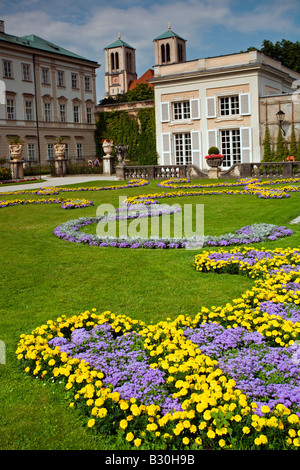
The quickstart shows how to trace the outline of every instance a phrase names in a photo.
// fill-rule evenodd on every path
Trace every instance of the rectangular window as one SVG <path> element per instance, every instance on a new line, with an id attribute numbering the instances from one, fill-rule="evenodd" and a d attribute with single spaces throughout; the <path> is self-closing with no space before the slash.
<path id="1" fill-rule="evenodd" d="M 28 161 L 35 161 L 36 159 L 35 145 L 34 143 L 30 143 L 28 144 L 27 145 Z"/>
<path id="2" fill-rule="evenodd" d="M 44 112 L 45 120 L 46 122 L 50 122 L 51 120 L 51 104 L 49 103 L 44 103 Z"/>
<path id="3" fill-rule="evenodd" d="M 30 65 L 26 64 L 22 64 L 22 75 L 23 81 L 30 81 L 31 79 L 30 69 Z"/>
<path id="4" fill-rule="evenodd" d="M 67 142 L 65 145 L 65 157 L 66 159 L 69 158 L 69 145 Z"/>
<path id="5" fill-rule="evenodd" d="M 190 102 L 188 101 L 182 101 L 184 102 L 179 102 L 173 103 L 173 116 L 174 120 L 190 119 Z"/>
<path id="6" fill-rule="evenodd" d="M 47 156 L 48 160 L 53 160 L 54 158 L 54 145 L 52 142 L 51 144 L 47 144 Z"/>
<path id="7" fill-rule="evenodd" d="M 90 85 L 90 78 L 89 76 L 85 76 L 85 91 L 89 91 L 91 90 Z"/>
<path id="8" fill-rule="evenodd" d="M 13 99 L 7 99 L 7 119 L 10 120 L 14 120 L 15 118 L 15 104 Z"/>
<path id="9" fill-rule="evenodd" d="M 80 122 L 79 117 L 79 106 L 74 106 L 74 123 L 78 123 Z"/>
<path id="10" fill-rule="evenodd" d="M 58 82 L 58 86 L 64 87 L 65 85 L 64 77 L 64 73 L 63 71 L 59 71 L 57 72 Z"/>
<path id="11" fill-rule="evenodd" d="M 183 134 L 175 134 L 175 155 L 176 165 L 182 165 L 191 164 L 192 162 L 191 136 L 190 133 L 185 133 Z"/>
<path id="12" fill-rule="evenodd" d="M 31 121 L 33 120 L 32 103 L 31 101 L 25 101 L 25 120 L 27 121 Z"/>
<path id="13" fill-rule="evenodd" d="M 60 115 L 60 121 L 62 122 L 66 122 L 66 113 L 65 104 L 61 104 L 59 105 Z"/>
<path id="14" fill-rule="evenodd" d="M 75 89 L 79 88 L 77 86 L 77 74 L 72 74 L 72 88 L 77 88 Z"/>
<path id="15" fill-rule="evenodd" d="M 221 97 L 220 100 L 220 115 L 223 116 L 234 115 L 239 114 L 239 96 L 231 96 L 227 97 Z"/>
<path id="16" fill-rule="evenodd" d="M 87 107 L 87 123 L 90 124 L 92 123 L 92 109 L 91 107 Z"/>
<path id="17" fill-rule="evenodd" d="M 42 84 L 48 84 L 46 85 L 50 84 L 50 82 L 49 69 L 47 68 L 42 68 Z"/>
<path id="18" fill-rule="evenodd" d="M 12 62 L 10 61 L 4 60 L 3 63 L 3 70 L 4 78 L 12 78 Z"/>
<path id="19" fill-rule="evenodd" d="M 82 158 L 83 154 L 82 143 L 77 143 L 76 146 L 76 157 L 78 158 Z"/>
<path id="20" fill-rule="evenodd" d="M 241 151 L 240 130 L 238 129 L 234 130 L 221 130 L 221 151 L 224 156 L 223 165 L 225 167 L 229 167 L 236 163 L 241 163 Z"/>

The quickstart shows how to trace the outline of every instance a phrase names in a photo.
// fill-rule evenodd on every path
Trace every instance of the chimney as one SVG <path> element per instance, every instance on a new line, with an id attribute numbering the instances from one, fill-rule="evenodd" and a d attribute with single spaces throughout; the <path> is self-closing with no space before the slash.
<path id="1" fill-rule="evenodd" d="M 0 33 L 5 33 L 5 22 L 2 20 L 0 20 Z"/>

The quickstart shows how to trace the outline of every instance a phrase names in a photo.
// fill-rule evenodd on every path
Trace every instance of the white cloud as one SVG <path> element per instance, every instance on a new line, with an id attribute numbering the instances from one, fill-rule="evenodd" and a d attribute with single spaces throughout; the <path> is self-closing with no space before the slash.
<path id="1" fill-rule="evenodd" d="M 290 32 L 300 32 L 295 20 L 298 0 L 267 0 L 261 3 L 251 0 L 245 1 L 241 4 L 240 0 L 161 0 L 147 1 L 137 0 L 133 2 L 117 1 L 90 0 L 85 2 L 74 0 L 54 0 L 48 3 L 40 0 L 11 0 L 9 7 L 2 10 L 8 12 L 0 18 L 6 20 L 6 32 L 21 36 L 22 35 L 35 34 L 62 46 L 89 59 L 99 62 L 102 66 L 97 75 L 98 97 L 102 99 L 104 78 L 104 47 L 116 40 L 120 31 L 123 40 L 136 48 L 138 75 L 154 65 L 154 53 L 153 38 L 167 30 L 170 21 L 172 29 L 188 41 L 187 47 L 188 59 L 198 58 L 211 50 L 215 56 L 225 39 L 232 38 L 232 42 L 246 36 L 250 38 L 249 47 L 253 43 L 252 37 L 256 33 L 264 34 L 263 39 L 268 39 L 268 33 L 282 34 L 288 40 Z M 191 58 L 188 53 L 194 54 Z"/>

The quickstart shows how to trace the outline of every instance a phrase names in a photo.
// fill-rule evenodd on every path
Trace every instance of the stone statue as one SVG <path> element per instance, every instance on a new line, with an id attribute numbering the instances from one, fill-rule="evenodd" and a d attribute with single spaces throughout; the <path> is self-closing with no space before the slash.
<path id="1" fill-rule="evenodd" d="M 127 156 L 129 146 L 125 146 L 124 144 L 118 144 L 115 148 L 116 153 L 118 160 L 118 164 L 121 165 L 125 165 L 125 160 Z"/>

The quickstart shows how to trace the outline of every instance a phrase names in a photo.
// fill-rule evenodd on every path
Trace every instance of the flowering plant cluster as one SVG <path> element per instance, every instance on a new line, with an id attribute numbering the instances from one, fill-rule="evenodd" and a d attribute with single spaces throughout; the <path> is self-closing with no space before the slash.
<path id="1" fill-rule="evenodd" d="M 102 146 L 104 144 L 112 144 L 113 143 L 113 139 L 103 139 L 101 142 Z"/>
<path id="2" fill-rule="evenodd" d="M 281 227 L 271 224 L 254 224 L 243 227 L 234 233 L 230 233 L 219 236 L 198 236 L 178 238 L 154 238 L 133 237 L 125 236 L 117 237 L 89 234 L 80 230 L 84 227 L 91 224 L 95 224 L 115 218 L 119 218 L 118 213 L 114 212 L 107 217 L 80 217 L 79 219 L 67 221 L 54 229 L 53 234 L 58 238 L 71 242 L 87 244 L 91 246 L 107 247 L 128 248 L 177 249 L 195 246 L 197 248 L 204 246 L 225 246 L 258 243 L 264 241 L 273 241 L 283 237 L 292 235 L 292 230 L 283 226 Z M 156 212 L 151 205 L 151 211 L 145 213 L 128 211 L 122 218 L 134 218 L 158 216 L 162 214 L 162 209 L 158 206 Z M 173 213 L 175 209 L 171 208 L 167 213 Z"/>
<path id="3" fill-rule="evenodd" d="M 221 195 L 225 194 L 230 195 L 235 195 L 239 194 L 246 195 L 256 195 L 260 198 L 268 199 L 272 198 L 281 199 L 290 197 L 290 192 L 296 192 L 300 191 L 300 186 L 293 186 L 290 184 L 298 183 L 300 182 L 300 178 L 281 179 L 272 181 L 263 182 L 255 178 L 247 181 L 245 180 L 241 180 L 236 183 L 226 183 L 202 185 L 186 185 L 184 179 L 175 180 L 168 180 L 163 183 L 159 183 L 160 186 L 174 187 L 179 188 L 201 188 L 201 191 L 183 191 L 155 193 L 154 194 L 142 195 L 127 198 L 126 202 L 129 204 L 155 204 L 159 198 L 170 198 L 187 196 L 216 195 Z M 232 189 L 230 188 L 238 185 L 244 185 L 243 189 Z M 224 189 L 214 189 L 215 186 L 224 186 Z M 277 185 L 277 187 L 269 189 L 266 187 L 271 185 Z M 212 190 L 206 192 L 205 188 L 212 188 Z M 284 186 L 287 182 L 289 185 Z"/>
<path id="4" fill-rule="evenodd" d="M 35 199 L 37 200 L 29 199 L 20 199 L 4 200 L 0 201 L 0 208 L 11 206 L 19 205 L 36 204 L 50 204 L 54 203 L 61 204 L 61 209 L 66 209 L 83 208 L 88 207 L 95 204 L 92 201 L 84 199 L 75 199 L 52 198 L 48 199 Z"/>
<path id="5" fill-rule="evenodd" d="M 205 157 L 206 161 L 208 159 L 214 159 L 219 158 L 224 159 L 224 155 L 218 154 L 210 154 L 206 156 Z"/>
<path id="6" fill-rule="evenodd" d="M 284 162 L 295 161 L 295 157 L 293 156 L 288 156 L 287 158 L 283 160 Z"/>
<path id="7" fill-rule="evenodd" d="M 254 287 L 223 307 L 202 308 L 194 319 L 180 315 L 175 319 L 148 325 L 143 322 L 109 312 L 97 314 L 95 309 L 69 318 L 62 316 L 55 322 L 50 320 L 27 335 L 22 334 L 16 353 L 26 372 L 44 380 L 63 382 L 71 407 L 76 407 L 85 413 L 87 426 L 98 432 L 115 434 L 137 448 L 188 449 L 298 449 L 300 445 L 300 397 L 299 393 L 300 373 L 300 350 L 297 342 L 300 338 L 300 276 L 300 249 L 257 250 L 246 247 L 229 251 L 205 252 L 195 257 L 195 266 L 198 271 L 232 272 L 249 275 L 255 279 Z"/>

